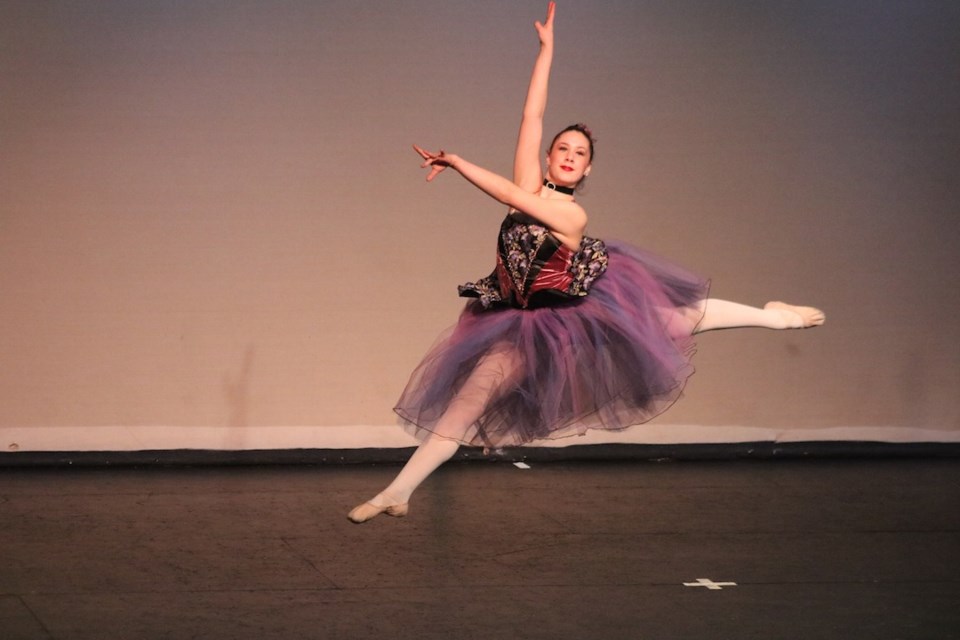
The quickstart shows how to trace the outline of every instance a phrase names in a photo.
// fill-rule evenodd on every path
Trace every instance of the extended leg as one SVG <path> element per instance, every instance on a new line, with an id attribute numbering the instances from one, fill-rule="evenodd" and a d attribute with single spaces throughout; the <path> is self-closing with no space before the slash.
<path id="1" fill-rule="evenodd" d="M 812 327 L 822 325 L 826 319 L 824 313 L 817 308 L 792 305 L 781 302 L 768 302 L 762 309 L 719 299 L 709 299 L 701 303 L 702 319 L 695 329 L 695 334 L 711 330 L 742 327 L 757 327 L 775 329 L 795 329 Z"/>
<path id="2" fill-rule="evenodd" d="M 347 518 L 357 523 L 364 522 L 382 513 L 395 516 L 406 515 L 409 498 L 418 486 L 434 471 L 455 454 L 467 430 L 482 413 L 489 399 L 498 388 L 517 368 L 516 354 L 511 351 L 501 351 L 486 356 L 482 359 L 449 406 L 431 434 L 420 445 L 390 485 L 374 498 L 351 511 Z"/>

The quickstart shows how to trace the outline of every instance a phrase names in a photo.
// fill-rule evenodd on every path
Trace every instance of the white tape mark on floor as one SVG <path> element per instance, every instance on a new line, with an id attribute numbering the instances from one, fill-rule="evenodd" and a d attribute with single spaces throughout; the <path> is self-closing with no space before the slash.
<path id="1" fill-rule="evenodd" d="M 733 582 L 715 582 L 707 578 L 699 578 L 694 582 L 684 582 L 683 585 L 689 587 L 705 587 L 710 590 L 720 590 L 726 586 L 737 586 L 737 583 Z"/>

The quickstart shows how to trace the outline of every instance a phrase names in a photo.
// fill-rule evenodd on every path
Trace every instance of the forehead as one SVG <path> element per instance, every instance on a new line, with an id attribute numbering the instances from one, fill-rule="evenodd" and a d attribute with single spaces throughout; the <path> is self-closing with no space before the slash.
<path id="1" fill-rule="evenodd" d="M 564 143 L 576 147 L 589 148 L 590 141 L 585 134 L 576 130 L 569 130 L 560 134 L 556 141 L 556 144 Z"/>

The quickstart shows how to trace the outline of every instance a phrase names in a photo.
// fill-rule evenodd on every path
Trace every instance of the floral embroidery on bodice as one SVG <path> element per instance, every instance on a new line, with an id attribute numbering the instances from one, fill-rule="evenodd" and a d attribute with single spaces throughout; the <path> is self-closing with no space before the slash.
<path id="1" fill-rule="evenodd" d="M 520 308 L 537 307 L 586 296 L 591 286 L 607 270 L 608 256 L 604 242 L 584 236 L 578 249 L 574 251 L 564 245 L 544 226 L 527 214 L 516 212 L 507 215 L 501 226 L 498 243 L 497 262 L 494 272 L 485 278 L 459 286 L 460 296 L 478 298 L 484 307 L 508 305 Z"/>

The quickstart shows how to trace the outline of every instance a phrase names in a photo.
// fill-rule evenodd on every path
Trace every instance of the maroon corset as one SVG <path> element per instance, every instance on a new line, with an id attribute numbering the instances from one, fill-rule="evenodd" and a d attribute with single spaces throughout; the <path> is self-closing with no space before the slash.
<path id="1" fill-rule="evenodd" d="M 578 250 L 574 251 L 560 242 L 550 231 L 531 216 L 518 212 L 508 215 L 501 225 L 495 271 L 485 278 L 459 287 L 460 296 L 479 298 L 484 307 L 507 305 L 519 308 L 539 307 L 586 296 L 591 285 L 607 268 L 608 257 L 604 243 L 600 240 L 584 237 Z"/>

